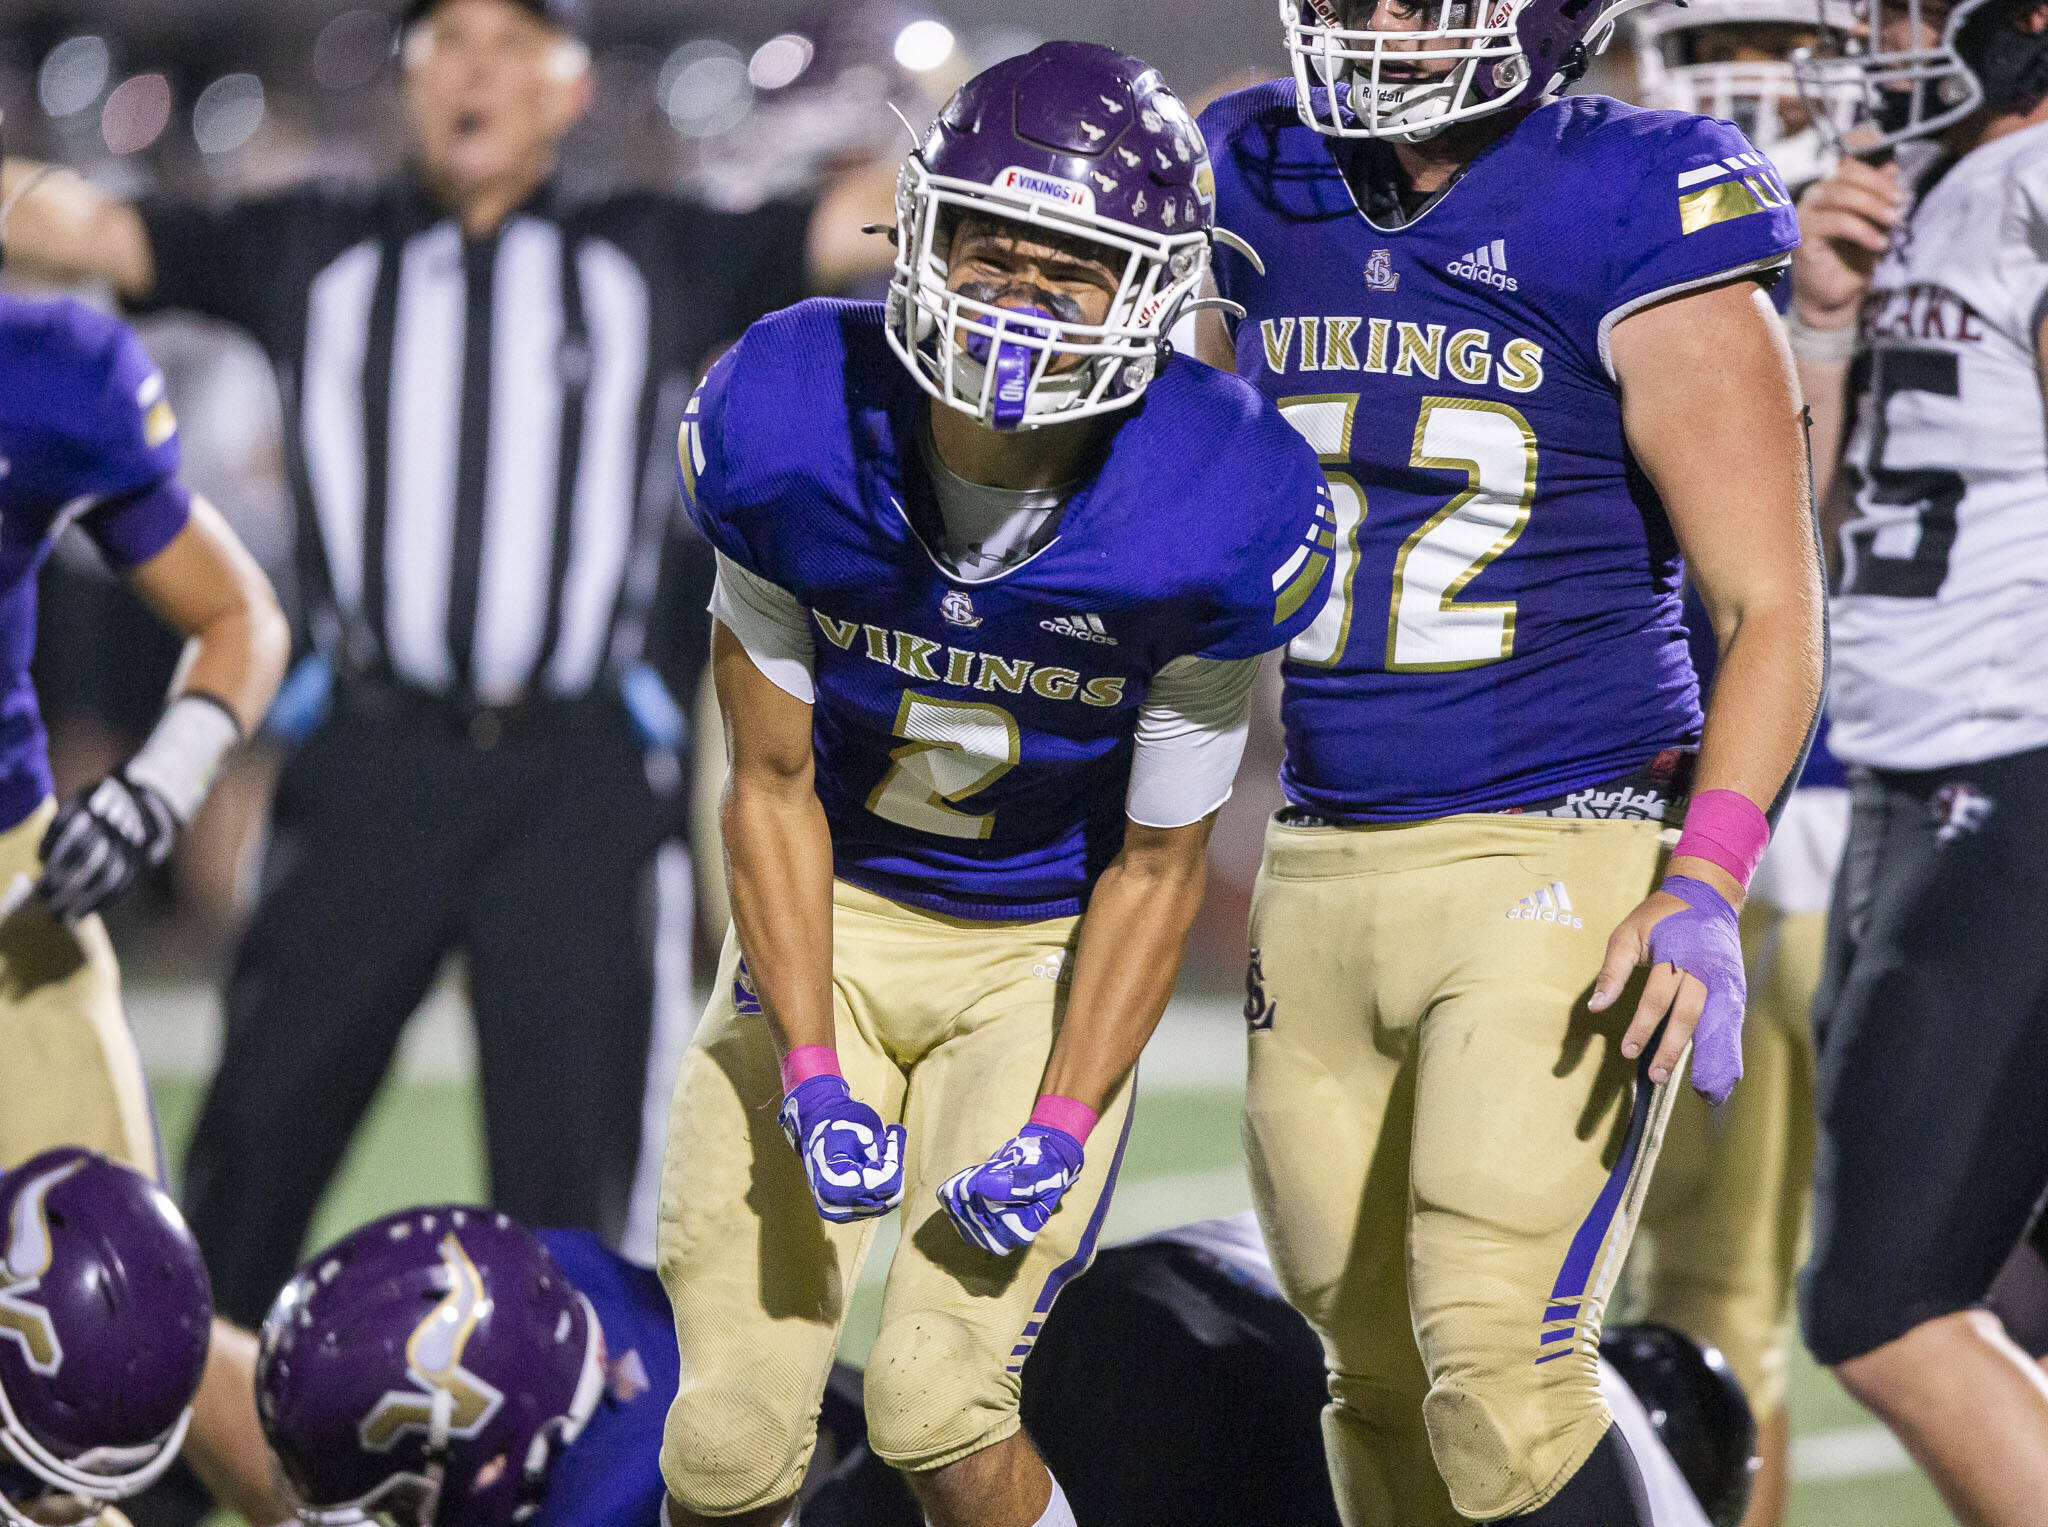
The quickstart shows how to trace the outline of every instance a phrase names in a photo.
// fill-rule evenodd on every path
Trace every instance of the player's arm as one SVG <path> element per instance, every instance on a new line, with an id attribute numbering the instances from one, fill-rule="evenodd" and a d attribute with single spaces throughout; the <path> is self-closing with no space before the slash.
<path id="1" fill-rule="evenodd" d="M 42 845 L 44 868 L 36 889 L 53 911 L 71 919 L 96 911 L 169 856 L 178 833 L 194 816 L 225 756 L 260 720 L 275 692 L 289 652 L 290 632 L 267 578 L 214 509 L 195 497 L 181 528 L 154 554 L 125 568 L 125 579 L 159 617 L 189 640 L 166 711 L 142 750 L 124 768 L 80 793 L 60 810 Z M 103 549 L 118 548 L 129 534 L 148 535 L 144 525 L 97 526 Z M 115 521 L 153 515 L 160 495 L 147 495 L 134 506 L 116 511 Z"/>
<path id="2" fill-rule="evenodd" d="M 1228 798 L 1245 743 L 1259 658 L 1212 661 L 1192 656 L 1170 664 L 1158 675 L 1138 721 L 1124 843 L 1093 889 L 1080 929 L 1066 1009 L 1029 1124 L 987 1162 L 958 1172 L 940 1189 L 939 1198 L 967 1240 L 994 1254 L 1009 1254 L 1031 1242 L 1081 1172 L 1089 1134 L 1114 1092 L 1127 1079 L 1167 1007 L 1206 887 L 1206 851 L 1217 811 Z"/>
<path id="3" fill-rule="evenodd" d="M 830 827 L 815 789 L 813 659 L 807 613 L 792 595 L 721 555 L 713 604 L 713 676 L 724 719 L 729 768 L 720 813 L 733 925 L 753 986 L 782 1057 L 782 1129 L 801 1157 L 820 1215 L 840 1223 L 884 1213 L 902 1201 L 903 1126 L 884 1126 L 872 1108 L 854 1099 L 839 1067 L 832 996 L 833 860 Z"/>
<path id="4" fill-rule="evenodd" d="M 294 1521 L 294 1510 L 281 1491 L 255 1407 L 255 1371 L 259 1344 L 255 1335 L 224 1320 L 215 1319 L 209 1352 L 183 1454 L 217 1503 L 258 1527 Z"/>
<path id="5" fill-rule="evenodd" d="M 837 1046 L 830 993 L 832 972 L 832 849 L 829 827 L 815 791 L 812 705 L 773 683 L 722 619 L 713 626 L 713 673 L 723 716 L 729 763 L 720 814 L 734 927 L 754 987 L 781 1053 Z"/>
<path id="6" fill-rule="evenodd" d="M 1815 500 L 1823 512 L 1823 545 L 1831 556 L 1845 503 L 1832 492 L 1847 431 L 1847 378 L 1856 343 L 1858 310 L 1872 273 L 1907 211 L 1896 163 L 1879 168 L 1848 157 L 1830 174 L 1807 189 L 1799 201 L 1801 242 L 1792 263 L 1793 290 L 1788 325 L 1801 391 L 1812 416 L 1812 450 Z"/>
<path id="7" fill-rule="evenodd" d="M 0 206 L 13 203 L 4 225 L 4 249 L 7 261 L 65 281 L 106 281 L 127 301 L 147 300 L 156 285 L 155 258 L 140 212 L 129 202 L 113 196 L 66 168 L 7 158 L 0 161 Z"/>
<path id="8" fill-rule="evenodd" d="M 1792 360 L 1763 291 L 1739 280 L 1640 310 L 1616 326 L 1610 343 L 1629 446 L 1662 498 L 1711 620 L 1720 654 L 1686 830 L 1663 886 L 1615 929 L 1590 1005 L 1596 1012 L 1612 1005 L 1634 967 L 1655 965 L 1623 1042 L 1624 1055 L 1642 1053 L 1659 1023 L 1668 1022 L 1649 1069 L 1654 1081 L 1668 1078 L 1696 1031 L 1693 1084 L 1718 1102 L 1740 1074 L 1740 1023 L 1744 989 L 1734 916 L 1768 832 L 1767 817 L 1795 773 L 1818 712 L 1824 671 L 1824 606 Z"/>

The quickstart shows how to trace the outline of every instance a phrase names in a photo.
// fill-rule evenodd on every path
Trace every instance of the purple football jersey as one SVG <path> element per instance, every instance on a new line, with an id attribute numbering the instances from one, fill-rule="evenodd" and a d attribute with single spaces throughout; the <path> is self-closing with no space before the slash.
<path id="1" fill-rule="evenodd" d="M 189 518 L 189 499 L 176 480 L 180 453 L 162 378 L 130 329 L 114 319 L 71 301 L 32 301 L 0 293 L 0 831 L 21 821 L 52 791 L 46 739 L 29 673 L 36 626 L 36 576 L 57 534 L 74 516 L 117 571 L 151 560 L 177 535 Z"/>
<path id="2" fill-rule="evenodd" d="M 686 414 L 681 450 L 684 494 L 698 527 L 727 557 L 791 594 L 809 610 L 816 664 L 816 789 L 831 827 L 838 877 L 904 903 L 979 922 L 1072 915 L 1121 846 L 1137 714 L 1159 669 L 1179 657 L 1247 658 L 1281 646 L 1305 629 L 1324 601 L 1330 558 L 1330 499 L 1312 450 L 1248 384 L 1176 356 L 1117 425 L 1097 469 L 1066 505 L 1056 536 L 1030 559 L 992 578 L 957 578 L 927 549 L 939 539 L 937 512 L 915 433 L 931 403 L 885 344 L 881 306 L 813 300 L 762 320 L 715 366 Z"/>
<path id="3" fill-rule="evenodd" d="M 1339 822 L 1408 821 L 1529 804 L 1611 780 L 1700 737 L 1699 690 L 1686 649 L 1679 551 L 1660 500 L 1629 454 L 1606 344 L 1613 324 L 1664 296 L 1782 264 L 1797 241 L 1796 217 L 1770 163 L 1727 123 L 1583 95 L 1543 105 L 1482 153 L 1450 190 L 1404 227 L 1382 230 L 1362 214 L 1328 141 L 1300 123 L 1291 81 L 1225 96 L 1202 117 L 1217 171 L 1219 219 L 1263 256 L 1265 277 L 1234 252 L 1219 251 L 1218 286 L 1249 311 L 1236 332 L 1238 371 L 1275 402 L 1324 458 L 1339 520 L 1337 584 L 1320 618 L 1290 646 L 1286 671 L 1287 795 L 1298 806 Z"/>

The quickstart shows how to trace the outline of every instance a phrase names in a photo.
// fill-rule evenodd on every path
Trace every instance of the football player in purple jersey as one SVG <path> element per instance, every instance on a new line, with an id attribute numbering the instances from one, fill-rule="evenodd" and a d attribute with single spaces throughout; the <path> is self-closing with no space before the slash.
<path id="1" fill-rule="evenodd" d="M 1203 353 L 1255 381 L 1322 454 L 1338 512 L 1336 592 L 1286 662 L 1287 806 L 1271 829 L 1250 931 L 1261 1018 L 1252 1035 L 1246 1122 L 1255 1193 L 1282 1283 L 1324 1338 L 1332 1372 L 1325 1440 L 1347 1523 L 1640 1523 L 1633 1463 L 1597 1388 L 1596 1340 L 1679 1075 L 1719 1103 L 1740 1077 L 1744 986 L 1736 918 L 1775 809 L 1796 777 L 1817 710 L 1824 654 L 1820 580 L 1793 368 L 1768 294 L 1798 237 L 1789 198 L 1770 162 L 1726 122 L 1558 95 L 1634 0 L 1287 0 L 1282 9 L 1294 79 L 1227 96 L 1204 113 L 1223 223 L 1264 257 L 1219 256 L 1219 292 L 1248 310 L 1231 334 L 1210 318 Z M 1711 616 L 1721 660 L 1708 716 L 1686 651 L 1679 584 L 1688 567 Z"/>
<path id="2" fill-rule="evenodd" d="M 288 644 L 287 627 L 265 576 L 214 510 L 180 483 L 177 426 L 161 374 L 127 325 L 76 303 L 39 301 L 0 292 L 0 1057 L 0 1171 L 58 1146 L 90 1148 L 154 1178 L 160 1170 L 157 1137 L 138 1057 L 122 1012 L 118 966 L 98 911 L 165 859 L 204 798 L 222 758 L 263 715 L 281 675 Z M 45 735 L 30 674 L 36 623 L 36 575 L 60 533 L 75 522 L 142 600 L 191 641 L 162 720 L 134 759 L 60 806 L 54 799 Z M 215 1362 L 193 1431 L 192 1459 L 235 1506 L 260 1514 L 273 1502 L 265 1476 L 214 1467 L 238 1452 L 228 1426 L 215 1424 L 223 1369 Z M 217 1360 L 241 1337 L 223 1322 L 215 1330 Z"/>
<path id="3" fill-rule="evenodd" d="M 904 1207 L 865 1395 L 873 1449 L 904 1475 L 935 1527 L 1072 1527 L 1072 1511 L 1018 1422 L 1019 1373 L 1059 1289 L 1091 1260 L 1127 1139 L 1137 1058 L 1168 999 L 1202 890 L 1205 842 L 1240 760 L 1257 660 L 1307 628 L 1325 597 L 1335 529 L 1315 456 L 1255 389 L 1167 349 L 1162 337 L 1201 294 L 1213 239 L 1210 165 L 1190 113 L 1142 61 L 1093 44 L 1053 43 L 982 73 L 951 101 L 900 178 L 895 270 L 888 304 L 809 302 L 760 322 L 711 372 L 684 418 L 680 469 L 690 513 L 719 553 L 714 665 L 733 762 L 722 813 L 736 927 L 675 1092 L 659 1234 L 659 1270 L 674 1302 L 683 1378 L 662 1451 L 672 1525 L 785 1523 L 813 1450 L 821 1394 L 877 1216 Z"/>

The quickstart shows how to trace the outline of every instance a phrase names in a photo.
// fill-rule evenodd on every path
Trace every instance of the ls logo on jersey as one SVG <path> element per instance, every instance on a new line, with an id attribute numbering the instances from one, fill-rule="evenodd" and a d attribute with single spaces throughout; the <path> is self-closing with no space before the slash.
<path id="1" fill-rule="evenodd" d="M 1265 990 L 1260 949 L 1253 947 L 1250 952 L 1246 980 L 1246 998 L 1243 1015 L 1250 1031 L 1270 1031 L 1277 1015 L 1277 1003 L 1270 1001 Z"/>
<path id="2" fill-rule="evenodd" d="M 1728 221 L 1790 205 L 1791 200 L 1768 159 L 1753 151 L 1677 174 L 1678 204 L 1682 233 L 1689 235 Z"/>
<path id="3" fill-rule="evenodd" d="M 54 1376 L 62 1366 L 63 1348 L 47 1308 L 27 1297 L 36 1291 L 54 1256 L 46 1201 L 52 1189 L 87 1165 L 85 1159 L 76 1159 L 54 1168 L 30 1182 L 17 1198 L 10 1218 L 5 1262 L 0 1264 L 0 1338 L 18 1343 L 31 1370 L 46 1377 Z"/>
<path id="4" fill-rule="evenodd" d="M 743 958 L 738 965 L 733 987 L 732 998 L 735 1012 L 742 1015 L 759 1015 L 764 1012 L 754 980 Z"/>
<path id="5" fill-rule="evenodd" d="M 941 615 L 947 623 L 965 629 L 977 628 L 984 622 L 976 613 L 970 596 L 962 590 L 951 590 L 941 600 Z"/>
<path id="6" fill-rule="evenodd" d="M 502 1406 L 503 1393 L 461 1365 L 466 1346 L 490 1307 L 482 1276 L 453 1231 L 443 1237 L 439 1247 L 448 1293 L 413 1331 L 407 1343 L 408 1373 L 419 1391 L 388 1391 L 359 1426 L 359 1438 L 366 1450 L 388 1452 L 408 1430 L 433 1433 L 443 1394 L 451 1404 L 445 1409 L 446 1434 L 463 1439 L 476 1436 Z"/>
<path id="7" fill-rule="evenodd" d="M 1365 283 L 1369 291 L 1392 292 L 1398 289 L 1400 275 L 1393 269 L 1390 249 L 1375 249 L 1364 270 Z"/>

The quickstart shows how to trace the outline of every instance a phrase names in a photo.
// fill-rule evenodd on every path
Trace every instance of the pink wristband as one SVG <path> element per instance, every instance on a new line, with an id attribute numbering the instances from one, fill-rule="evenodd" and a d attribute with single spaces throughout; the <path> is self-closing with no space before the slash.
<path id="1" fill-rule="evenodd" d="M 1099 1117 L 1096 1111 L 1071 1098 L 1055 1094 L 1047 1094 L 1039 1097 L 1030 1120 L 1032 1124 L 1063 1130 L 1084 1146 Z"/>
<path id="2" fill-rule="evenodd" d="M 814 1045 L 794 1048 L 782 1059 L 781 1076 L 785 1094 L 794 1090 L 804 1082 L 821 1075 L 837 1076 L 842 1075 L 835 1047 Z"/>
<path id="3" fill-rule="evenodd" d="M 1684 828 L 1674 854 L 1702 859 L 1723 868 L 1746 890 L 1769 842 L 1770 828 L 1764 812 L 1744 794 L 1729 790 L 1710 790 L 1693 796 L 1688 807 Z"/>

